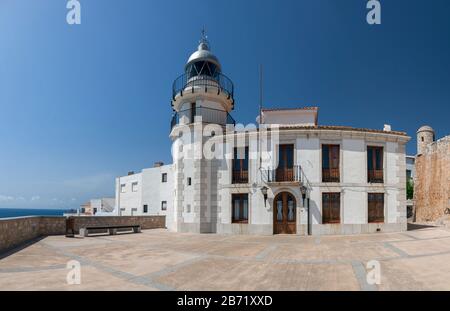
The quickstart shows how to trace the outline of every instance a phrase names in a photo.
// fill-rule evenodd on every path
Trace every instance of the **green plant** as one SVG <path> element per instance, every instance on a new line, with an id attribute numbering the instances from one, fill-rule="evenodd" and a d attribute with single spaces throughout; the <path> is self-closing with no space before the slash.
<path id="1" fill-rule="evenodd" d="M 412 179 L 408 179 L 410 180 L 407 180 L 406 190 L 407 194 L 407 199 L 409 200 L 411 199 L 412 201 L 414 194 L 414 183 Z"/>

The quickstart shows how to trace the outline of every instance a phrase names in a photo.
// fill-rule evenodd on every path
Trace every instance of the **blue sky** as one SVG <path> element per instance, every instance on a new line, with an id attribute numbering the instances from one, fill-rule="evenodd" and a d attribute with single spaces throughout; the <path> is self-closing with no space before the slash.
<path id="1" fill-rule="evenodd" d="M 113 195 L 114 177 L 150 166 L 156 161 L 170 162 L 170 142 L 168 135 L 171 113 L 170 102 L 172 81 L 180 74 L 189 55 L 196 49 L 201 29 L 205 26 L 214 53 L 220 58 L 224 72 L 235 83 L 236 105 L 233 117 L 243 123 L 254 122 L 258 109 L 258 65 L 264 65 L 264 105 L 288 107 L 320 106 L 319 123 L 381 129 L 384 123 L 390 123 L 394 130 L 407 131 L 413 138 L 408 146 L 408 153 L 415 154 L 415 131 L 423 124 L 431 124 L 439 137 L 450 134 L 449 118 L 450 112 L 450 2 L 446 0 L 421 1 L 407 0 L 382 1 L 382 25 L 370 27 L 366 22 L 366 0 L 218 1 L 80 0 L 82 7 L 82 25 L 69 26 L 66 22 L 66 0 L 0 0 L 0 207 L 76 207 L 89 198 Z"/>

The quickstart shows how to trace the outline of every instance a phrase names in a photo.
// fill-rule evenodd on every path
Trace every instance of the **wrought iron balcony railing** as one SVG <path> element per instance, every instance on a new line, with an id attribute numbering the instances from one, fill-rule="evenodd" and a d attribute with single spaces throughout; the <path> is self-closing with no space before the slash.
<path id="1" fill-rule="evenodd" d="M 322 170 L 322 181 L 325 182 L 340 182 L 340 169 L 338 168 L 325 168 L 323 169 Z"/>
<path id="2" fill-rule="evenodd" d="M 266 170 L 267 178 L 267 182 L 271 183 L 276 182 L 300 182 L 302 181 L 302 177 L 303 175 L 301 170 L 301 166 L 294 166 L 291 168 L 279 168 L 271 170 L 271 169 Z"/>
<path id="3" fill-rule="evenodd" d="M 185 92 L 194 92 L 195 88 L 203 88 L 206 92 L 209 88 L 216 89 L 218 94 L 225 93 L 229 98 L 234 99 L 234 87 L 232 82 L 229 78 L 224 75 L 220 73 L 215 73 L 214 76 L 205 75 L 191 76 L 185 73 L 177 78 L 173 83 L 172 92 L 172 96 L 173 100 L 179 93 L 182 97 Z"/>
<path id="4" fill-rule="evenodd" d="M 243 171 L 238 170 L 234 170 L 233 172 L 232 179 L 232 183 L 235 184 L 249 183 L 248 174 L 248 170 L 241 170 Z"/>
<path id="5" fill-rule="evenodd" d="M 383 183 L 384 181 L 384 175 L 383 170 L 368 170 L 368 182 L 371 183 Z"/>
<path id="6" fill-rule="evenodd" d="M 187 124 L 195 122 L 200 120 L 205 123 L 212 123 L 222 125 L 226 125 L 230 124 L 235 125 L 235 121 L 229 113 L 225 111 L 211 108 L 203 107 L 197 107 L 195 108 L 187 109 L 177 112 L 172 116 L 171 125 L 171 131 L 175 125 L 180 124 L 180 120 L 184 118 L 183 124 Z"/>

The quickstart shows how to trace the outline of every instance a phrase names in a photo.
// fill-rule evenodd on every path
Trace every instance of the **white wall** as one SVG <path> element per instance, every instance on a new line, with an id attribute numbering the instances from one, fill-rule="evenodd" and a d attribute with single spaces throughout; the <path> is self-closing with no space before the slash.
<path id="1" fill-rule="evenodd" d="M 143 205 L 148 205 L 148 215 L 167 215 L 168 211 L 172 209 L 174 195 L 173 176 L 172 165 L 163 165 L 165 166 L 150 168 L 142 170 L 142 185 L 143 189 L 142 194 L 142 200 L 140 210 L 140 214 L 147 215 L 143 213 Z M 161 208 L 161 201 L 167 201 L 167 210 L 163 211 Z M 162 182 L 162 174 L 167 174 L 167 182 Z"/>
<path id="2" fill-rule="evenodd" d="M 317 112 L 314 110 L 298 110 L 292 109 L 294 110 L 281 110 L 267 111 L 263 111 L 263 120 L 264 124 L 293 124 L 307 126 L 314 126 L 316 123 L 316 118 Z"/>
<path id="3" fill-rule="evenodd" d="M 139 215 L 142 198 L 142 173 L 137 173 L 135 174 L 116 178 L 116 212 L 120 215 L 124 216 Z M 136 191 L 132 191 L 132 183 L 138 182 L 137 186 Z M 124 192 L 121 192 L 121 184 L 125 185 Z"/>
<path id="4" fill-rule="evenodd" d="M 158 167 L 144 169 L 139 173 L 133 175 L 116 178 L 116 208 L 114 212 L 116 215 L 118 206 L 121 210 L 121 216 L 140 215 L 166 215 L 173 210 L 174 197 L 174 184 L 173 165 L 165 165 Z M 162 207 L 162 201 L 167 201 L 167 209 L 163 212 Z M 162 183 L 162 174 L 167 173 L 167 182 Z M 120 184 L 125 184 L 125 193 L 120 192 Z M 132 190 L 132 183 L 138 183 L 135 193 Z M 144 205 L 147 205 L 147 213 L 144 213 Z M 171 221 L 174 217 L 169 217 Z"/>

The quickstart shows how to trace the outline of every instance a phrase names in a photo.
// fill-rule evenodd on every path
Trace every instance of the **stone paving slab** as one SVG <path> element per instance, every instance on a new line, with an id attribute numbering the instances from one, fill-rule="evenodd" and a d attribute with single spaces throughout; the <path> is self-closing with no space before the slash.
<path id="1" fill-rule="evenodd" d="M 63 236 L 50 236 L 0 258 L 0 290 L 300 290 L 450 290 L 450 231 L 440 226 L 401 233 L 383 233 L 367 235 L 310 237 L 281 235 L 275 236 L 237 236 L 229 235 L 172 233 L 162 229 L 146 230 L 139 234 L 129 234 L 70 239 Z M 367 262 L 374 259 L 379 260 L 381 267 L 381 284 L 373 285 L 366 283 Z M 66 281 L 68 271 L 66 267 L 68 260 L 78 260 L 81 265 L 81 285 L 68 285 Z"/>

